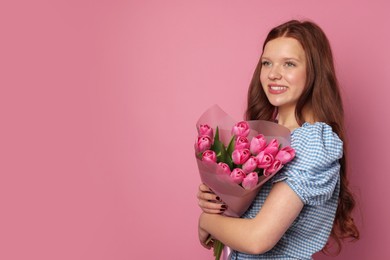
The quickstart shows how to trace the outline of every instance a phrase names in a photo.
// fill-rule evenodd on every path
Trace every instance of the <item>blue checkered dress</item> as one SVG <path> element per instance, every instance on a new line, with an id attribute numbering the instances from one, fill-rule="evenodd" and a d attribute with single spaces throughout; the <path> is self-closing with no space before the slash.
<path id="1" fill-rule="evenodd" d="M 325 246 L 331 231 L 338 201 L 339 189 L 339 172 L 340 166 L 338 160 L 342 157 L 343 149 L 343 143 L 327 124 L 323 123 L 317 123 L 313 124 L 305 123 L 300 127 L 293 131 L 291 135 L 291 146 L 296 150 L 296 157 L 269 181 L 264 185 L 248 210 L 242 217 L 245 218 L 254 218 L 261 208 L 272 187 L 272 183 L 284 181 L 293 189 L 303 202 L 304 206 L 298 217 L 276 245 L 269 251 L 261 255 L 250 255 L 235 251 L 232 252 L 231 259 L 284 259 L 282 260 L 312 259 L 312 255 L 320 250 Z"/>

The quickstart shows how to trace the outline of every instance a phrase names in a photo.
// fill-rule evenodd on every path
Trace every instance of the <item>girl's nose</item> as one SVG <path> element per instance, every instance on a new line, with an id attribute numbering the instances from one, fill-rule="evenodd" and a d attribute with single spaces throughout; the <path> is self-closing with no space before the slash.
<path id="1" fill-rule="evenodd" d="M 268 77 L 271 80 L 277 80 L 281 79 L 282 76 L 280 72 L 278 67 L 276 65 L 274 68 L 273 66 L 269 72 Z"/>

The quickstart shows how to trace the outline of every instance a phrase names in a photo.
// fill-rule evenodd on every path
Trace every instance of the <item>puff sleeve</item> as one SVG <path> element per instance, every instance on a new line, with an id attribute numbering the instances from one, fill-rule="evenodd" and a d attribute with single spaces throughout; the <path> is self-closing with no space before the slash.
<path id="1" fill-rule="evenodd" d="M 304 204 L 313 205 L 322 205 L 331 198 L 339 181 L 339 173 L 340 167 L 339 160 L 343 154 L 343 143 L 333 131 L 331 127 L 324 123 L 318 122 L 314 124 L 304 123 L 302 127 L 295 129 L 291 135 L 291 146 L 295 149 L 296 153 L 294 160 L 287 164 L 274 178 L 273 182 L 285 181 L 294 191 L 300 197 Z"/>

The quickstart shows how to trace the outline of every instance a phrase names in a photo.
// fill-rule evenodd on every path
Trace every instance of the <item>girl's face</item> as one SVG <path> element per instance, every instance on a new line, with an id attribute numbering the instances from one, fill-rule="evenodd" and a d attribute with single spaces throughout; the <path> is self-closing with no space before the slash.
<path id="1" fill-rule="evenodd" d="M 270 41 L 266 44 L 261 58 L 262 68 L 261 66 L 260 80 L 267 97 L 269 101 L 272 105 L 284 110 L 291 110 L 290 112 L 295 113 L 295 106 L 305 87 L 306 79 L 306 64 L 305 53 L 300 43 L 296 39 L 287 37 L 281 37 Z"/>

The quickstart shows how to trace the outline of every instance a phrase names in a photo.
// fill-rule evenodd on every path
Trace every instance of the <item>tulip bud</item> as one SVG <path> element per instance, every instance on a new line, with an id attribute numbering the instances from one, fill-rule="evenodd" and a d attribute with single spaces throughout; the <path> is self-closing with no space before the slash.
<path id="1" fill-rule="evenodd" d="M 250 155 L 250 151 L 247 149 L 241 149 L 237 150 L 234 150 L 232 154 L 232 159 L 234 163 L 238 165 L 242 165 L 244 163 L 249 159 Z"/>
<path id="2" fill-rule="evenodd" d="M 249 158 L 242 166 L 243 171 L 247 174 L 253 171 L 257 168 L 258 162 L 257 158 L 252 156 L 252 157 Z"/>
<path id="3" fill-rule="evenodd" d="M 239 150 L 240 149 L 249 149 L 250 144 L 249 143 L 248 139 L 246 137 L 242 136 L 238 136 L 235 143 L 235 149 Z"/>
<path id="4" fill-rule="evenodd" d="M 210 137 L 206 135 L 202 135 L 197 138 L 197 141 L 195 145 L 195 150 L 199 153 L 201 153 L 205 151 L 210 149 L 212 145 L 212 141 Z"/>
<path id="5" fill-rule="evenodd" d="M 267 177 L 277 172 L 281 169 L 283 165 L 282 164 L 279 160 L 275 160 L 272 164 L 271 166 L 264 170 L 263 174 L 266 178 Z"/>
<path id="6" fill-rule="evenodd" d="M 216 153 L 214 151 L 210 150 L 207 150 L 203 152 L 202 157 L 202 161 L 208 163 L 216 163 L 217 159 Z"/>
<path id="7" fill-rule="evenodd" d="M 205 124 L 201 124 L 199 127 L 199 134 L 200 136 L 204 135 L 209 136 L 212 140 L 213 138 L 213 130 L 209 125 Z"/>
<path id="8" fill-rule="evenodd" d="M 255 172 L 251 172 L 243 179 L 242 184 L 243 188 L 247 190 L 251 190 L 252 189 L 257 185 L 258 181 L 258 174 Z"/>
<path id="9" fill-rule="evenodd" d="M 217 170 L 217 174 L 221 174 L 230 175 L 231 173 L 230 167 L 225 163 L 221 162 L 219 162 L 218 165 Z"/>
<path id="10" fill-rule="evenodd" d="M 282 164 L 285 164 L 291 161 L 295 156 L 295 150 L 289 146 L 287 146 L 279 150 L 279 151 L 275 157 L 275 160 L 280 160 Z"/>
<path id="11" fill-rule="evenodd" d="M 230 176 L 233 182 L 237 184 L 241 184 L 246 175 L 245 174 L 242 169 L 238 168 L 234 168 L 230 175 Z"/>
<path id="12" fill-rule="evenodd" d="M 249 125 L 246 121 L 242 121 L 237 123 L 233 126 L 232 133 L 232 135 L 238 136 L 242 136 L 247 137 L 249 134 L 250 128 L 249 130 Z"/>
<path id="13" fill-rule="evenodd" d="M 257 155 L 258 154 L 265 148 L 267 144 L 266 145 L 266 140 L 264 136 L 265 135 L 260 134 L 255 137 L 252 138 L 250 145 L 250 150 L 253 155 Z"/>
<path id="14" fill-rule="evenodd" d="M 279 149 L 279 144 L 277 140 L 278 139 L 272 139 L 271 141 L 264 150 L 264 152 L 269 154 L 273 156 L 274 158 L 277 153 Z"/>
<path id="15" fill-rule="evenodd" d="M 256 157 L 258 161 L 258 167 L 263 169 L 267 168 L 273 163 L 274 159 L 272 155 L 265 153 L 265 151 L 261 151 Z"/>

